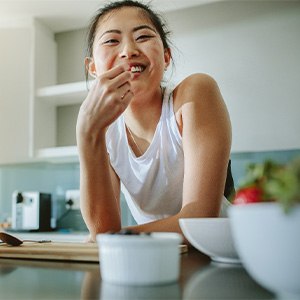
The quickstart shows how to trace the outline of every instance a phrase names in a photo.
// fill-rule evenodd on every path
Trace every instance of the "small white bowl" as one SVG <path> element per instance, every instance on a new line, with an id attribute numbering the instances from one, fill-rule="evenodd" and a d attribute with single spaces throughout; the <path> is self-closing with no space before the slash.
<path id="1" fill-rule="evenodd" d="M 236 205 L 229 208 L 229 215 L 232 226 L 233 238 L 242 262 L 245 268 L 254 279 L 266 288 L 274 292 L 285 299 L 290 299 L 295 296 L 300 298 L 300 205 L 298 205 L 288 214 L 284 212 L 282 207 L 277 203 L 259 203 L 257 204 Z"/>
<path id="2" fill-rule="evenodd" d="M 169 283 L 178 280 L 180 268 L 180 251 L 179 246 L 182 241 L 181 235 L 176 233 L 153 233 L 149 235 L 130 235 L 108 234 L 101 234 L 97 235 L 97 239 L 99 250 L 99 256 L 101 276 L 104 282 L 131 285 L 144 285 Z"/>
<path id="3" fill-rule="evenodd" d="M 217 262 L 228 263 L 239 263 L 240 261 L 237 253 L 233 243 L 230 226 L 230 222 L 228 218 L 183 218 L 179 220 L 180 226 L 185 237 L 191 244 L 193 246 L 201 252 L 211 257 L 211 259 Z"/>

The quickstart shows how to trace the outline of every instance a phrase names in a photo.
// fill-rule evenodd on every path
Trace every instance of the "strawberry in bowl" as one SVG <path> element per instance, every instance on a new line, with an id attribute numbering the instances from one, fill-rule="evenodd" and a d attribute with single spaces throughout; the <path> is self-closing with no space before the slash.
<path id="1" fill-rule="evenodd" d="M 249 187 L 245 187 L 238 190 L 233 201 L 233 204 L 245 204 L 262 202 L 263 200 L 263 192 L 261 188 L 255 186 L 251 186 Z"/>

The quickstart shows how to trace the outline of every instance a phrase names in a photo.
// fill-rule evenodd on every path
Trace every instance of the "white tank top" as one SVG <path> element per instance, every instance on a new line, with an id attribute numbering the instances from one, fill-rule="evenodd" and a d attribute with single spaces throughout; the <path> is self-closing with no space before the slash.
<path id="1" fill-rule="evenodd" d="M 111 164 L 121 181 L 121 190 L 124 195 L 129 208 L 137 224 L 143 224 L 177 214 L 181 210 L 182 204 L 183 183 L 184 171 L 184 159 L 182 143 L 182 139 L 177 124 L 173 108 L 173 88 L 165 88 L 162 106 L 162 112 L 152 141 L 149 147 L 142 156 L 136 157 L 128 143 L 125 124 L 123 114 L 113 123 L 109 127 L 106 134 L 106 144 L 110 159 Z M 231 204 L 223 195 L 220 216 L 227 217 L 227 209 Z"/>
<path id="2" fill-rule="evenodd" d="M 128 143 L 128 142 L 123 114 L 110 126 L 106 134 L 106 144 L 110 159 L 111 164 L 121 181 L 121 190 L 124 195 L 131 213 L 138 224 L 141 224 L 160 219 L 173 215 L 179 212 L 182 206 L 182 196 L 184 169 L 184 160 L 182 144 L 182 139 L 176 121 L 173 106 L 172 88 L 166 88 L 164 93 L 161 116 L 159 121 L 152 141 L 145 153 L 137 158 Z"/>

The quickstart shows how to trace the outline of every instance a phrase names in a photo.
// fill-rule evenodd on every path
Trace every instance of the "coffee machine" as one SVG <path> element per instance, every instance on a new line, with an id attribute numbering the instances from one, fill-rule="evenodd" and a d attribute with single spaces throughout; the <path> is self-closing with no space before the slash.
<path id="1" fill-rule="evenodd" d="M 29 231 L 51 231 L 51 194 L 38 192 L 39 191 L 25 192 L 15 191 L 12 196 L 12 230 Z"/>

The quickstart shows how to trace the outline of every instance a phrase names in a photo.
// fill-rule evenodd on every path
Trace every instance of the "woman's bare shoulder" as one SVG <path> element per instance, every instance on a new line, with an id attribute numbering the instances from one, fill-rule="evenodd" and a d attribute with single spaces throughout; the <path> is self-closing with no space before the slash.
<path id="1" fill-rule="evenodd" d="M 203 73 L 196 73 L 190 75 L 181 81 L 175 88 L 173 93 L 174 103 L 174 107 L 180 108 L 186 101 L 190 101 L 193 99 L 197 100 L 204 97 L 198 97 L 203 96 L 214 93 L 219 92 L 219 89 L 217 83 L 214 78 L 207 74 Z"/>

